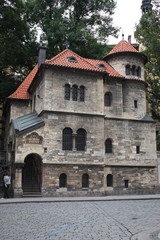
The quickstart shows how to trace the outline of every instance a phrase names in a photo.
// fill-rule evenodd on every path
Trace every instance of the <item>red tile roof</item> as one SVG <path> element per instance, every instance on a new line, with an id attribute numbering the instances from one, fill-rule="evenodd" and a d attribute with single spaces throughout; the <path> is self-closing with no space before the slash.
<path id="1" fill-rule="evenodd" d="M 97 60 L 84 58 L 82 57 L 70 50 L 66 49 L 51 59 L 50 60 L 46 60 L 45 63 L 47 65 L 70 68 L 84 70 L 102 73 L 105 73 L 112 77 L 118 77 L 123 78 L 125 77 L 121 75 L 114 69 L 105 61 L 101 60 Z M 17 99 L 29 99 L 29 95 L 28 90 L 38 70 L 38 66 L 37 64 L 34 68 L 21 84 L 14 93 L 9 96 L 8 98 Z M 111 54 L 123 49 L 137 52 L 138 51 L 128 43 L 125 41 L 121 41 L 117 46 L 113 48 L 113 50 L 108 54 Z M 77 61 L 75 62 L 71 62 L 67 59 L 70 57 L 74 57 Z M 99 65 L 101 65 L 104 67 L 99 67 Z"/>
<path id="2" fill-rule="evenodd" d="M 138 52 L 130 43 L 124 40 L 121 41 L 107 54 L 104 58 L 112 54 L 118 53 L 121 52 Z"/>
<path id="3" fill-rule="evenodd" d="M 28 89 L 33 79 L 36 74 L 38 69 L 38 65 L 37 64 L 34 68 L 24 80 L 14 93 L 13 93 L 7 98 L 22 99 L 29 99 L 29 96 Z"/>

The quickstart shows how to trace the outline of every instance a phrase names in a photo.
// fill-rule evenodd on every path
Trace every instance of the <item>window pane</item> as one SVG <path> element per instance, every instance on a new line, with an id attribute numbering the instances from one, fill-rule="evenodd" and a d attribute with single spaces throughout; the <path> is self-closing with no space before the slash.
<path id="1" fill-rule="evenodd" d="M 85 151 L 86 143 L 86 131 L 83 129 L 79 129 L 77 130 L 76 143 L 76 149 L 79 151 Z"/>
<path id="2" fill-rule="evenodd" d="M 130 65 L 126 65 L 125 71 L 126 69 L 126 75 L 130 75 Z"/>
<path id="3" fill-rule="evenodd" d="M 68 128 L 65 128 L 63 131 L 63 141 L 62 145 L 63 143 L 62 150 L 72 150 L 73 144 L 72 133 L 72 129 Z"/>
<path id="4" fill-rule="evenodd" d="M 73 101 L 77 101 L 78 95 L 78 87 L 75 85 L 73 85 L 72 90 L 72 99 Z"/>
<path id="5" fill-rule="evenodd" d="M 80 101 L 85 101 L 85 87 L 84 86 L 80 86 Z"/>
<path id="6" fill-rule="evenodd" d="M 67 187 L 67 178 L 66 173 L 65 175 L 64 173 L 60 175 L 59 180 L 59 187 Z"/>
<path id="7" fill-rule="evenodd" d="M 70 100 L 70 86 L 71 85 L 67 84 L 65 86 L 65 100 Z"/>
<path id="8" fill-rule="evenodd" d="M 132 67 L 132 75 L 136 75 L 136 66 L 134 64 Z"/>
<path id="9" fill-rule="evenodd" d="M 104 105 L 107 106 L 111 106 L 112 96 L 113 95 L 109 92 L 107 92 L 104 97 Z"/>
<path id="10" fill-rule="evenodd" d="M 112 140 L 108 139 L 107 139 L 105 143 L 105 153 L 112 153 Z"/>
<path id="11" fill-rule="evenodd" d="M 107 177 L 107 185 L 108 187 L 112 187 L 113 185 L 113 178 L 112 174 L 108 174 Z"/>

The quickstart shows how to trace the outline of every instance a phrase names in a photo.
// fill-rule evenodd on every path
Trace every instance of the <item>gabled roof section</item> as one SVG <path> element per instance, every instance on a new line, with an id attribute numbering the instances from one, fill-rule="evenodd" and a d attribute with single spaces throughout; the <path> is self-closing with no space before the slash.
<path id="1" fill-rule="evenodd" d="M 45 122 L 40 118 L 36 112 L 32 112 L 32 113 L 24 115 L 15 119 L 16 120 L 12 120 L 13 128 L 14 131 L 17 136 L 18 134 L 18 136 L 31 131 L 32 130 L 34 130 L 45 125 Z"/>
<path id="2" fill-rule="evenodd" d="M 106 68 L 106 74 L 107 72 L 109 76 L 113 77 L 117 77 L 124 78 L 124 76 L 120 75 L 115 69 L 111 67 L 112 66 L 105 61 L 101 60 L 90 59 L 86 59 L 89 63 L 90 61 L 90 63 L 98 68 L 98 65 L 102 65 L 101 64 L 105 66 Z"/>
<path id="3" fill-rule="evenodd" d="M 29 96 L 28 89 L 30 85 L 38 70 L 38 65 L 36 65 L 26 78 L 24 80 L 21 84 L 16 90 L 15 92 L 11 94 L 8 98 L 13 99 L 29 99 Z"/>
<path id="4" fill-rule="evenodd" d="M 51 59 L 46 61 L 45 64 L 51 65 L 54 66 L 58 66 L 72 68 L 77 69 L 90 71 L 97 72 L 103 73 L 102 72 L 106 73 L 108 72 L 104 69 L 100 68 L 93 64 L 87 59 L 80 56 L 72 51 L 68 49 L 65 50 L 56 56 Z M 74 61 L 70 61 L 70 59 L 74 59 Z"/>

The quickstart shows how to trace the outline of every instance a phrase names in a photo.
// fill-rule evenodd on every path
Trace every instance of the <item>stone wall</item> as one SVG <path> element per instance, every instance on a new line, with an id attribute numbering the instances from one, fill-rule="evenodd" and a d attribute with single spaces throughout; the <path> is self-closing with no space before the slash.
<path id="1" fill-rule="evenodd" d="M 104 195 L 104 191 L 103 182 L 104 171 L 102 166 L 96 166 L 90 165 L 86 166 L 82 165 L 60 165 L 44 164 L 43 167 L 43 175 L 42 192 L 43 196 L 85 196 L 90 195 L 88 196 Z M 67 176 L 67 187 L 65 188 L 60 188 L 59 185 L 59 177 L 61 173 L 65 173 Z M 89 176 L 89 188 L 82 188 L 82 175 L 84 174 L 88 174 Z"/>
<path id="2" fill-rule="evenodd" d="M 117 69 L 115 70 L 121 74 L 121 75 L 126 76 L 125 70 L 125 66 L 128 64 L 133 65 L 142 67 L 141 68 L 141 79 L 144 80 L 144 60 L 140 57 L 138 55 L 132 54 L 134 55 L 128 54 L 128 57 L 127 54 L 123 55 L 125 54 L 121 55 L 114 56 L 108 60 L 109 64 L 115 69 Z M 131 75 L 127 75 L 127 78 L 134 78 L 132 77 L 136 78 L 136 76 Z M 139 78 L 138 76 L 137 78 Z"/>

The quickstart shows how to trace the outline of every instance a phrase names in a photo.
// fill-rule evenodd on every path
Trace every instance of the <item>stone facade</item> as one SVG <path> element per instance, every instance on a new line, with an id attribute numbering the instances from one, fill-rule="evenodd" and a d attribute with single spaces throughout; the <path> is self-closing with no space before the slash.
<path id="1" fill-rule="evenodd" d="M 39 74 L 35 85 L 31 85 L 30 90 L 31 99 L 25 101 L 13 100 L 10 104 L 10 120 L 15 119 L 26 114 L 36 111 L 46 125 L 41 127 L 29 130 L 22 134 L 16 134 L 10 128 L 7 140 L 12 142 L 12 152 L 14 152 L 14 157 L 8 152 L 8 157 L 13 167 L 13 187 L 15 196 L 22 196 L 25 186 L 24 171 L 26 165 L 34 156 L 41 164 L 38 166 L 35 159 L 34 164 L 40 169 L 40 173 L 35 170 L 34 174 L 39 174 L 41 193 L 44 196 L 75 196 L 96 195 L 134 193 L 154 192 L 158 185 L 155 124 L 153 120 L 146 116 L 146 83 L 142 81 L 144 72 L 143 68 L 144 64 L 141 57 L 137 55 L 131 54 L 131 58 L 127 53 L 127 57 L 123 55 L 118 58 L 110 58 L 109 63 L 121 74 L 125 75 L 125 65 L 127 62 L 137 64 L 142 68 L 142 72 L 141 79 L 111 77 L 94 72 L 71 68 L 65 68 L 58 66 L 43 69 L 43 74 Z M 65 100 L 65 85 L 85 86 L 85 101 Z M 63 130 L 67 128 L 72 129 L 72 134 L 73 146 L 72 150 L 63 150 Z M 76 149 L 77 130 L 84 129 L 86 133 L 86 142 L 85 149 L 81 150 Z M 112 101 L 111 106 L 105 106 L 104 101 L 105 92 L 110 92 L 112 95 Z M 111 152 L 106 151 L 106 141 L 108 138 L 111 143 Z M 65 176 L 65 184 L 60 185 L 60 176 Z M 107 175 L 111 175 L 111 183 L 107 182 Z M 87 183 L 82 180 L 84 175 L 88 177 Z"/>

